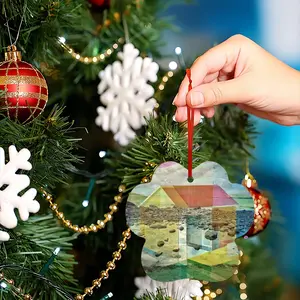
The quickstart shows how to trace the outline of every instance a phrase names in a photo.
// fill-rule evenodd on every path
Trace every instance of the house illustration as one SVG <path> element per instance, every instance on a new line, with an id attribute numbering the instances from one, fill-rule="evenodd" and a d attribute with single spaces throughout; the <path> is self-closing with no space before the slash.
<path id="1" fill-rule="evenodd" d="M 170 209 L 166 212 L 168 218 L 173 217 L 172 220 L 184 229 L 178 233 L 178 244 L 185 244 L 187 248 L 186 258 L 190 256 L 188 247 L 199 250 L 210 251 L 224 247 L 235 240 L 236 214 L 238 203 L 218 185 L 190 185 L 186 186 L 160 186 L 150 195 L 143 200 L 140 206 L 147 207 L 156 207 L 162 210 L 173 207 L 184 209 L 179 211 Z M 157 221 L 153 215 L 153 222 L 162 222 L 164 217 L 162 213 L 162 218 Z M 220 229 L 227 229 L 231 227 L 231 234 L 227 235 L 229 230 L 220 231 Z M 156 231 L 158 240 L 161 231 Z M 210 239 L 205 237 L 210 234 Z M 201 210 L 194 210 L 197 208 L 201 208 Z M 218 232 L 216 237 L 212 236 Z M 148 235 L 145 231 L 143 235 Z M 143 218 L 141 214 L 141 218 L 141 222 Z M 185 208 L 190 210 L 184 210 Z"/>
<path id="2" fill-rule="evenodd" d="M 168 166 L 163 165 L 156 170 L 151 183 L 137 186 L 129 195 L 126 207 L 126 216 L 127 224 L 135 234 L 145 239 L 142 254 L 142 264 L 147 274 L 154 279 L 160 281 L 167 281 L 186 278 L 202 279 L 213 282 L 227 279 L 233 274 L 233 270 L 239 260 L 239 251 L 234 240 L 243 232 L 249 229 L 253 221 L 253 200 L 243 186 L 230 183 L 225 177 L 225 170 L 215 164 L 203 164 L 194 170 L 196 180 L 190 184 L 186 182 L 186 170 L 181 166 L 174 163 Z"/>

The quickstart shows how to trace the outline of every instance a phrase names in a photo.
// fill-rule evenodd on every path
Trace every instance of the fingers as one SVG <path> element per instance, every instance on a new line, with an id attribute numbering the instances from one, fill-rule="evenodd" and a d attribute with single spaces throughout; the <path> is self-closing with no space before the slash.
<path id="1" fill-rule="evenodd" d="M 193 82 L 193 86 L 196 87 L 202 84 L 207 76 L 217 73 L 222 69 L 226 69 L 226 72 L 232 72 L 234 68 L 239 55 L 240 49 L 239 43 L 235 42 L 234 43 L 234 39 L 230 39 L 213 48 L 197 59 L 192 66 L 191 69 L 192 78 Z M 185 105 L 186 101 L 186 96 L 188 92 L 189 81 L 187 77 L 185 77 L 179 89 L 176 99 L 174 99 L 174 104 L 179 107 Z M 216 76 L 211 76 L 214 78 Z"/>
<path id="2" fill-rule="evenodd" d="M 247 82 L 242 78 L 237 78 L 230 80 L 221 82 L 217 82 L 206 84 L 201 85 L 196 87 L 189 92 L 186 99 L 186 104 L 191 107 L 196 108 L 205 108 L 227 103 L 235 104 L 245 101 L 245 94 L 247 87 Z M 247 94 L 247 98 L 250 97 L 248 92 Z"/>
<path id="3" fill-rule="evenodd" d="M 185 122 L 187 119 L 187 108 L 186 106 L 184 107 L 178 107 L 175 114 L 175 120 L 178 122 Z"/>
<path id="4" fill-rule="evenodd" d="M 205 108 L 201 110 L 202 114 L 206 117 L 208 118 L 212 118 L 214 115 L 215 111 L 214 107 L 207 107 L 209 108 Z"/>
<path id="5" fill-rule="evenodd" d="M 175 120 L 178 122 L 183 122 L 187 121 L 187 107 L 180 107 L 176 109 Z M 195 109 L 194 112 L 194 125 L 196 125 L 200 123 L 201 117 L 201 113 L 199 109 Z"/>

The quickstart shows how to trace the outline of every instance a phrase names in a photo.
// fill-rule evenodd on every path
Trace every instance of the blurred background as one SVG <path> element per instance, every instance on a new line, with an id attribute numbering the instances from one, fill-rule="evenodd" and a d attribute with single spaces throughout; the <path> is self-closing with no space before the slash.
<path id="1" fill-rule="evenodd" d="M 178 46 L 182 48 L 183 55 L 187 59 L 205 51 L 214 44 L 222 42 L 232 35 L 239 33 L 245 35 L 258 43 L 277 57 L 298 70 L 300 66 L 300 2 L 296 0 L 233 0 L 229 1 L 209 0 L 195 0 L 193 5 L 187 6 L 176 5 L 171 8 L 165 14 L 176 16 L 176 24 L 181 28 L 181 32 L 165 32 L 166 45 L 164 51 L 169 54 Z M 284 239 L 278 240 L 278 228 L 272 224 L 267 230 L 272 231 L 273 238 L 270 242 L 271 248 L 276 259 L 281 274 L 288 282 L 298 286 L 300 282 L 300 259 L 298 247 L 300 240 L 300 195 L 299 191 L 300 185 L 300 127 L 283 127 L 264 120 L 256 120 L 258 130 L 260 134 L 256 141 L 256 148 L 253 154 L 255 159 L 250 166 L 252 172 L 256 177 L 261 188 L 270 192 L 280 211 L 282 219 L 273 220 L 280 223 L 280 227 L 284 232 Z"/>

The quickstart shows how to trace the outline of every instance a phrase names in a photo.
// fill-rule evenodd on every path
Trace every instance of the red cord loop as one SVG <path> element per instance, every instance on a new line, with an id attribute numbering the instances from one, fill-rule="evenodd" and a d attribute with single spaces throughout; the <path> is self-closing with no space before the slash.
<path id="1" fill-rule="evenodd" d="M 187 106 L 187 113 L 188 133 L 188 181 L 191 182 L 193 181 L 192 171 L 193 167 L 193 156 L 192 158 L 193 150 L 193 139 L 194 119 L 194 109 Z M 191 69 L 187 69 L 186 72 L 186 74 L 189 80 L 189 86 L 188 90 L 191 91 L 192 89 Z"/>

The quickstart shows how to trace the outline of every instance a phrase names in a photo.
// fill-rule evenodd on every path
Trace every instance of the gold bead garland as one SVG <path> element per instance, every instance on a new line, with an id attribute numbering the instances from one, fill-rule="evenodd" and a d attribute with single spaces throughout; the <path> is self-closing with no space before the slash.
<path id="1" fill-rule="evenodd" d="M 93 290 L 96 288 L 100 288 L 101 286 L 102 280 L 104 280 L 108 279 L 109 275 L 109 271 L 114 270 L 116 266 L 116 261 L 119 261 L 121 258 L 121 252 L 125 250 L 127 247 L 127 243 L 126 243 L 131 237 L 131 232 L 129 228 L 122 232 L 122 239 L 118 244 L 118 250 L 114 252 L 112 256 L 114 258 L 106 264 L 106 269 L 101 271 L 100 273 L 100 277 L 92 281 L 92 286 L 90 287 L 86 287 L 83 294 L 78 294 L 75 296 L 75 300 L 83 300 L 86 296 L 90 296 L 93 294 Z M 25 300 L 31 300 L 33 299 L 31 295 L 27 294 L 22 294 L 22 292 L 21 288 L 16 288 L 16 289 L 20 294 L 23 298 Z M 0 281 L 4 281 L 11 285 L 14 285 L 14 281 L 5 279 L 4 274 L 0 272 Z"/>
<path id="2" fill-rule="evenodd" d="M 58 219 L 62 222 L 64 226 L 74 231 L 75 232 L 81 233 L 88 234 L 91 232 L 97 233 L 100 230 L 105 228 L 107 223 L 113 219 L 113 214 L 118 211 L 118 206 L 122 201 L 122 195 L 126 188 L 125 185 L 120 185 L 118 189 L 119 193 L 119 194 L 114 197 L 115 203 L 109 206 L 110 211 L 104 215 L 104 219 L 102 220 L 97 220 L 96 224 L 90 224 L 88 227 L 87 225 L 81 226 L 75 225 L 69 220 L 65 218 L 64 213 L 59 211 L 58 208 L 59 208 L 57 204 L 53 202 L 53 196 L 49 193 L 42 189 L 43 196 L 45 197 L 49 204 L 50 209 L 52 210 Z"/>
<path id="3" fill-rule="evenodd" d="M 157 166 L 157 164 L 153 162 L 146 162 L 145 165 L 145 169 L 144 167 L 143 172 L 148 172 L 152 171 L 151 172 L 150 174 L 145 176 L 141 179 L 141 183 L 147 183 L 151 181 L 152 179 L 153 174 L 155 169 Z"/>
<path id="4" fill-rule="evenodd" d="M 96 64 L 103 61 L 113 53 L 119 46 L 125 42 L 124 38 L 119 38 L 117 42 L 113 44 L 114 45 L 110 48 L 109 48 L 102 53 L 95 56 L 84 56 L 80 54 L 64 42 L 61 39 L 59 42 L 62 47 L 75 59 L 85 64 Z"/>
<path id="5" fill-rule="evenodd" d="M 106 269 L 101 271 L 100 273 L 100 277 L 92 281 L 92 286 L 90 287 L 86 287 L 84 290 L 84 294 L 78 294 L 75 296 L 75 300 L 82 300 L 87 296 L 91 296 L 93 293 L 94 289 L 101 287 L 102 281 L 108 279 L 110 271 L 115 269 L 116 265 L 116 261 L 120 260 L 121 258 L 121 252 L 125 250 L 127 246 L 126 242 L 131 238 L 131 232 L 129 228 L 122 233 L 123 238 L 118 244 L 118 250 L 114 252 L 112 256 L 114 258 L 106 264 Z"/>

